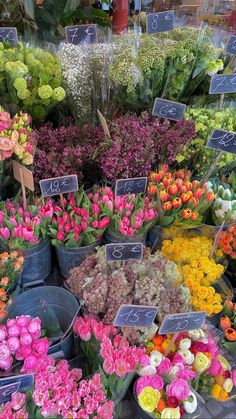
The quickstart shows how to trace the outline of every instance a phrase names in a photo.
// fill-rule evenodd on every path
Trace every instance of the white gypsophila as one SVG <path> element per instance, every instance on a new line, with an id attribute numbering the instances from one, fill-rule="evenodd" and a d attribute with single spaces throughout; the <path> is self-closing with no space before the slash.
<path id="1" fill-rule="evenodd" d="M 191 390 L 187 399 L 183 401 L 183 405 L 186 412 L 190 414 L 194 413 L 196 411 L 198 404 L 196 395 L 195 395 Z"/>
<path id="2" fill-rule="evenodd" d="M 155 350 L 150 353 L 150 365 L 154 367 L 158 367 L 161 363 L 164 357 L 163 356 L 159 351 Z"/>

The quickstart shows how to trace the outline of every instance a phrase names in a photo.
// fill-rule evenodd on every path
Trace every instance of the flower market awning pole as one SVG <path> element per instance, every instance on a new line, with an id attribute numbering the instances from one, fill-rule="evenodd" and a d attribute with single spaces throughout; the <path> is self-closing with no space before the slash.
<path id="1" fill-rule="evenodd" d="M 128 25 L 128 0 L 113 0 L 112 29 L 113 33 L 116 34 L 122 34 L 127 31 Z"/>

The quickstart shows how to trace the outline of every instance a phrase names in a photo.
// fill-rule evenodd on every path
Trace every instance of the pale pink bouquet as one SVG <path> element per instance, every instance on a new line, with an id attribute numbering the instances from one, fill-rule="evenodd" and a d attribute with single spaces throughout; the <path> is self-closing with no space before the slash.
<path id="1" fill-rule="evenodd" d="M 39 317 L 32 318 L 28 315 L 22 315 L 12 319 L 8 318 L 5 325 L 0 325 L 0 369 L 8 371 L 13 367 L 16 361 L 23 362 L 20 371 L 23 372 L 34 372 L 40 359 L 46 357 L 50 343 L 46 337 L 41 337 L 42 333 L 41 321 Z"/>

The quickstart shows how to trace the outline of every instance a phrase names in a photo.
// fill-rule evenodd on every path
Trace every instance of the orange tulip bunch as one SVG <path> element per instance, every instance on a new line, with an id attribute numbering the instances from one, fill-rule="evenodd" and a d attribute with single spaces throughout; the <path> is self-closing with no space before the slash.
<path id="1" fill-rule="evenodd" d="M 223 308 L 222 312 L 222 316 L 220 320 L 220 328 L 223 330 L 224 334 L 223 342 L 222 342 L 224 347 L 231 350 L 236 350 L 236 304 L 231 301 L 226 301 Z"/>
<path id="2" fill-rule="evenodd" d="M 158 199 L 162 207 L 162 215 L 159 221 L 161 225 L 165 226 L 173 223 L 180 224 L 199 224 L 202 220 L 202 215 L 214 200 L 215 197 L 213 192 L 208 192 L 206 184 L 205 183 L 202 187 L 200 181 L 196 180 L 190 181 L 191 172 L 188 170 L 179 170 L 170 172 L 167 165 L 161 165 L 159 172 L 152 172 L 149 177 L 148 193 Z"/>
<path id="3" fill-rule="evenodd" d="M 219 241 L 219 245 L 225 254 L 232 258 L 232 259 L 236 259 L 236 225 L 228 227 L 228 229 L 224 231 L 222 231 L 221 236 Z"/>

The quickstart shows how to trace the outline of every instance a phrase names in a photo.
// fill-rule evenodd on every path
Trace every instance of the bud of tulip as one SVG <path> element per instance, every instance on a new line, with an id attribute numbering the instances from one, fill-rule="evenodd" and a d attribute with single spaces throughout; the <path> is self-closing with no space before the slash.
<path id="1" fill-rule="evenodd" d="M 68 223 L 70 221 L 70 217 L 68 213 L 64 212 L 62 216 L 63 220 L 64 223 Z"/>
<path id="2" fill-rule="evenodd" d="M 176 186 L 179 188 L 183 185 L 183 180 L 179 178 L 178 177 L 175 181 Z"/>
<path id="3" fill-rule="evenodd" d="M 157 191 L 157 186 L 156 186 L 152 184 L 150 184 L 150 186 L 148 188 L 148 193 L 154 196 L 156 195 Z"/>
<path id="4" fill-rule="evenodd" d="M 225 330 L 226 329 L 231 327 L 231 321 L 227 315 L 226 317 L 222 317 L 220 320 L 220 325 L 221 329 Z"/>
<path id="5" fill-rule="evenodd" d="M 65 236 L 63 232 L 62 231 L 58 231 L 57 234 L 57 240 L 62 241 L 65 239 Z"/>
<path id="6" fill-rule="evenodd" d="M 99 229 L 103 229 L 107 227 L 107 226 L 110 222 L 110 218 L 107 217 L 103 218 L 103 219 L 99 221 L 98 226 Z"/>
<path id="7" fill-rule="evenodd" d="M 192 188 L 195 189 L 199 187 L 200 185 L 200 181 L 196 180 L 193 180 L 192 184 Z"/>
<path id="8" fill-rule="evenodd" d="M 169 186 L 171 184 L 172 180 L 171 178 L 165 176 L 163 179 L 163 182 L 164 186 Z"/>
<path id="9" fill-rule="evenodd" d="M 168 165 L 164 164 L 161 164 L 160 166 L 160 170 L 161 170 L 166 173 L 167 171 L 168 173 Z"/>
<path id="10" fill-rule="evenodd" d="M 199 188 L 194 191 L 194 196 L 199 199 L 201 199 L 204 193 L 204 190 L 201 188 Z"/>
<path id="11" fill-rule="evenodd" d="M 169 196 L 165 191 L 160 191 L 160 198 L 162 202 L 164 202 L 168 200 Z"/>
<path id="12" fill-rule="evenodd" d="M 88 223 L 84 220 L 82 220 L 81 224 L 82 230 L 87 230 L 88 226 Z"/>
<path id="13" fill-rule="evenodd" d="M 165 202 L 162 206 L 162 207 L 164 210 L 165 211 L 170 211 L 172 208 L 172 203 L 169 201 Z"/>
<path id="14" fill-rule="evenodd" d="M 192 212 L 192 213 L 190 218 L 192 222 L 193 221 L 197 220 L 199 215 L 198 212 Z"/>
<path id="15" fill-rule="evenodd" d="M 193 196 L 193 198 L 192 196 L 188 202 L 189 205 L 193 208 L 194 208 L 199 204 L 199 200 Z"/>
<path id="16" fill-rule="evenodd" d="M 93 228 L 96 228 L 94 229 L 98 228 L 98 221 L 94 220 L 93 220 L 91 224 Z"/>
<path id="17" fill-rule="evenodd" d="M 70 223 L 66 223 L 64 226 L 64 229 L 66 233 L 69 233 L 71 229 L 71 227 Z"/>
<path id="18" fill-rule="evenodd" d="M 207 191 L 206 198 L 207 202 L 212 202 L 214 200 L 215 196 L 213 191 L 209 191 L 208 193 Z"/>
<path id="19" fill-rule="evenodd" d="M 184 170 L 177 170 L 175 174 L 177 178 L 184 179 L 185 177 L 185 175 Z"/>
<path id="20" fill-rule="evenodd" d="M 95 203 L 93 203 L 92 206 L 92 210 L 95 214 L 99 215 L 100 213 L 100 207 Z M 105 198 L 104 196 L 103 198 Z"/>
<path id="21" fill-rule="evenodd" d="M 168 193 L 171 195 L 174 195 L 178 193 L 178 188 L 175 183 L 172 183 L 168 189 Z"/>
<path id="22" fill-rule="evenodd" d="M 179 187 L 179 192 L 182 193 L 186 193 L 187 192 L 187 188 L 183 183 L 183 185 Z"/>
<path id="23" fill-rule="evenodd" d="M 185 203 L 189 201 L 191 197 L 188 193 L 183 193 L 183 195 L 182 193 L 180 197 L 182 201 L 184 203 Z"/>
<path id="24" fill-rule="evenodd" d="M 181 198 L 177 197 L 176 196 L 172 202 L 173 207 L 176 208 L 180 208 L 182 204 L 182 202 Z"/>
<path id="25" fill-rule="evenodd" d="M 185 219 L 186 219 L 190 218 L 192 214 L 192 210 L 189 208 L 187 208 L 182 211 L 181 216 Z"/>
<path id="26" fill-rule="evenodd" d="M 185 185 L 187 189 L 187 191 L 190 191 L 192 188 L 192 183 L 190 181 L 186 181 L 185 184 Z"/>

